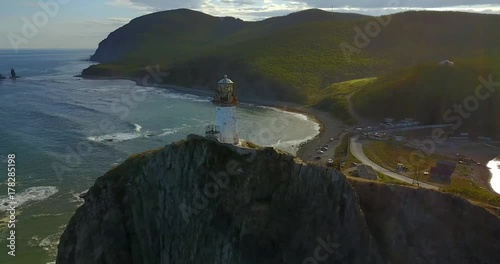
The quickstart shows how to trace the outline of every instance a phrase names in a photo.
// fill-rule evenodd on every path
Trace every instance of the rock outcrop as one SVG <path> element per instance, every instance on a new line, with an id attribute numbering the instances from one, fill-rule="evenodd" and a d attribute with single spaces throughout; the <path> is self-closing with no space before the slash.
<path id="1" fill-rule="evenodd" d="M 435 192 L 404 187 L 383 185 L 366 182 L 354 182 L 355 190 L 346 177 L 337 171 L 305 163 L 294 157 L 271 148 L 247 149 L 222 144 L 192 135 L 188 139 L 157 150 L 134 156 L 99 178 L 85 196 L 85 203 L 78 209 L 61 237 L 57 262 L 62 264 L 97 263 L 242 263 L 492 263 L 500 258 L 500 247 L 498 242 L 500 222 L 497 216 L 462 199 Z"/>

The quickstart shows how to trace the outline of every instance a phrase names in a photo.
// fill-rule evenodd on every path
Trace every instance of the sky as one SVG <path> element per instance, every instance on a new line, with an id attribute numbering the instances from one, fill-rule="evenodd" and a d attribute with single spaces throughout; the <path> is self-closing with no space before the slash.
<path id="1" fill-rule="evenodd" d="M 320 8 L 328 11 L 360 13 L 370 15 L 382 15 L 409 10 L 431 10 L 442 11 L 446 10 L 496 14 L 500 14 L 500 0 L 2 0 L 0 11 L 0 49 L 70 48 L 81 49 L 95 49 L 102 40 L 113 31 L 129 22 L 133 18 L 158 11 L 182 8 L 188 8 L 200 11 L 215 16 L 233 16 L 249 21 L 261 20 L 273 16 L 277 16 L 312 8 Z"/>

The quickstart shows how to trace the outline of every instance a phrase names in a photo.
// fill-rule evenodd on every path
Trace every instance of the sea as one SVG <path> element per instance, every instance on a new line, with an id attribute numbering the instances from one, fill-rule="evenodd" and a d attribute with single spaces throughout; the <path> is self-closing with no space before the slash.
<path id="1" fill-rule="evenodd" d="M 92 64 L 88 59 L 94 50 L 23 50 L 16 52 L 9 50 L 0 50 L 0 73 L 8 77 L 12 67 L 20 78 L 0 80 L 0 263 L 54 263 L 59 239 L 66 225 L 78 206 L 82 204 L 79 194 L 91 187 L 97 178 L 133 154 L 164 146 L 185 138 L 190 134 L 204 135 L 205 127 L 215 122 L 215 109 L 208 97 L 187 94 L 166 88 L 137 86 L 134 82 L 126 80 L 92 80 L 75 77 Z M 265 146 L 271 146 L 295 154 L 300 144 L 313 138 L 319 134 L 319 124 L 305 115 L 283 111 L 274 108 L 242 103 L 237 108 L 238 127 L 241 138 Z M 8 227 L 9 215 L 7 210 L 9 206 L 7 176 L 8 156 L 15 154 L 15 185 L 12 189 L 16 206 L 16 224 L 14 229 Z M 11 240 L 7 240 L 11 231 L 15 231 L 15 257 L 8 255 Z"/>

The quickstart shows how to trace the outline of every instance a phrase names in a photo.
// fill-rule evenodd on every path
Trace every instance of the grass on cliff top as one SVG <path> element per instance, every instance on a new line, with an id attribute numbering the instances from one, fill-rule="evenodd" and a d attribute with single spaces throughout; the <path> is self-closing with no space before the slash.
<path id="1" fill-rule="evenodd" d="M 397 179 L 395 179 L 384 174 L 379 172 L 376 172 L 378 176 L 378 181 L 384 183 L 389 184 L 404 185 L 408 186 L 412 186 L 411 184 L 401 181 Z"/>
<path id="2" fill-rule="evenodd" d="M 374 140 L 372 141 L 366 141 L 363 145 L 363 150 L 368 158 L 374 162 L 387 169 L 394 170 L 397 166 L 398 163 L 402 163 L 409 168 L 409 171 L 415 171 L 418 169 L 416 165 L 409 163 L 413 152 L 419 150 L 405 146 L 399 142 L 391 141 L 382 141 Z M 449 157 L 437 154 L 433 154 L 425 157 L 420 168 L 420 172 L 429 171 L 431 167 L 435 165 L 436 161 L 441 160 L 453 160 Z M 408 161 L 407 163 L 401 161 L 403 160 Z"/>
<path id="3" fill-rule="evenodd" d="M 494 193 L 479 186 L 472 181 L 460 176 L 469 176 L 470 171 L 464 166 L 458 165 L 451 182 L 448 186 L 438 183 L 430 182 L 433 184 L 440 186 L 443 192 L 455 194 L 467 199 L 481 203 L 491 205 L 496 207 L 500 207 L 500 195 Z M 405 147 L 398 143 L 392 142 L 372 141 L 363 145 L 366 156 L 376 163 L 388 169 L 394 169 L 398 162 L 397 160 L 399 156 L 409 159 L 409 155 L 414 149 L 407 147 Z M 433 154 L 428 157 L 421 171 L 429 171 L 430 167 L 434 166 L 437 160 L 453 160 L 450 157 Z M 397 181 L 389 177 L 378 174 L 382 182 L 401 184 Z M 420 181 L 429 181 L 429 176 L 420 175 Z M 410 171 L 415 171 L 416 168 L 410 164 L 404 164 L 408 166 Z"/>
<path id="4" fill-rule="evenodd" d="M 472 181 L 467 179 L 453 177 L 451 185 L 440 190 L 447 193 L 455 194 L 470 200 L 485 204 L 494 206 L 500 208 L 500 195 L 494 193 L 479 186 Z"/>

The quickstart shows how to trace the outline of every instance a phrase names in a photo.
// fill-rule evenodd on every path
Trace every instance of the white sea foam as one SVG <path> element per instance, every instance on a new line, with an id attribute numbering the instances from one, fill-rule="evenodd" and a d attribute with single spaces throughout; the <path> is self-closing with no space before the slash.
<path id="1" fill-rule="evenodd" d="M 56 214 L 35 214 L 30 217 L 36 218 L 45 217 L 57 216 L 60 216 L 65 215 L 63 213 L 60 213 Z"/>
<path id="2" fill-rule="evenodd" d="M 282 150 L 289 152 L 294 155 L 296 155 L 301 145 L 313 139 L 319 134 L 319 129 L 317 134 L 316 132 L 315 134 L 310 136 L 303 139 L 290 140 L 286 141 L 278 140 L 279 141 L 271 146 Z"/>
<path id="3" fill-rule="evenodd" d="M 103 143 L 112 142 L 121 142 L 139 138 L 144 136 L 138 133 L 113 133 L 115 134 L 110 134 L 98 136 L 94 136 L 88 137 L 88 140 L 95 142 Z"/>
<path id="4" fill-rule="evenodd" d="M 0 197 L 0 212 L 4 212 L 9 208 L 10 202 L 17 202 L 16 207 L 19 207 L 26 203 L 36 201 L 41 201 L 46 199 L 58 192 L 57 188 L 53 186 L 41 186 L 39 187 L 32 187 L 15 194 L 15 200 L 11 201 L 7 196 Z"/>
<path id="5" fill-rule="evenodd" d="M 133 124 L 135 128 L 136 133 L 137 132 L 140 132 L 142 128 L 143 127 L 138 124 Z"/>
<path id="6" fill-rule="evenodd" d="M 177 133 L 178 131 L 179 130 L 173 128 L 171 129 L 163 129 L 163 132 L 159 134 L 158 133 L 158 137 L 161 137 Z"/>
<path id="7" fill-rule="evenodd" d="M 168 99 L 173 99 L 186 100 L 194 102 L 210 102 L 212 98 L 199 96 L 196 95 L 179 93 L 167 91 L 162 91 L 158 90 L 157 93 L 158 94 Z"/>

